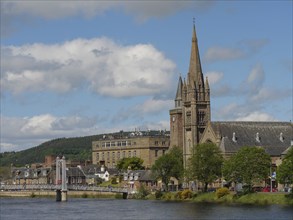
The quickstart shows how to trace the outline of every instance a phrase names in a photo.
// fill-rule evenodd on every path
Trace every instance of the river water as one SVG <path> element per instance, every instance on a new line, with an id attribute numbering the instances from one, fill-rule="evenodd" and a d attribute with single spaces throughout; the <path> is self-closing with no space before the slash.
<path id="1" fill-rule="evenodd" d="M 94 199 L 72 198 L 66 202 L 57 202 L 51 198 L 1 198 L 0 220 L 78 220 L 82 219 L 87 220 L 103 220 L 107 219 L 112 220 L 121 220 L 125 219 L 134 220 L 144 219 L 165 220 L 204 219 L 256 219 L 293 220 L 293 208 L 288 206 L 269 205 L 265 206 L 239 205 L 226 205 L 201 203 L 183 202 L 172 202 L 145 200 L 130 200 L 108 199 Z"/>

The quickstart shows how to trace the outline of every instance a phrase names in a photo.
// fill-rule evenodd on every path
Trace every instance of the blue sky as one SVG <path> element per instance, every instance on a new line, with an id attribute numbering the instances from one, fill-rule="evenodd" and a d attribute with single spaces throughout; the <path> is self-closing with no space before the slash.
<path id="1" fill-rule="evenodd" d="M 209 79 L 211 90 L 212 121 L 232 120 L 253 121 L 292 121 L 292 1 L 6 1 L 1 3 L 1 152 L 26 149 L 55 138 L 80 136 L 138 129 L 169 129 L 169 110 L 174 107 L 174 100 L 179 76 L 185 77 L 188 70 L 193 20 L 194 16 L 198 39 L 203 72 Z"/>

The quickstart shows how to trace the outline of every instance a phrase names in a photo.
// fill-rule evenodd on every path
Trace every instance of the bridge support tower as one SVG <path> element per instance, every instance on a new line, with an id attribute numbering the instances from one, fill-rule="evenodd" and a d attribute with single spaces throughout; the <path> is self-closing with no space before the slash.
<path id="1" fill-rule="evenodd" d="M 56 159 L 56 189 L 56 201 L 63 201 L 61 202 L 67 201 L 67 191 L 66 174 L 66 161 L 64 155 L 61 160 L 58 156 Z"/>

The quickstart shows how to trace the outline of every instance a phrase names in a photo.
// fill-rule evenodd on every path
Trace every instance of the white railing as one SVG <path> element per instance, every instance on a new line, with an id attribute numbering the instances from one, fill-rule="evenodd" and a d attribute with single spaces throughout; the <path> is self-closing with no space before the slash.
<path id="1" fill-rule="evenodd" d="M 61 189 L 61 185 L 45 184 L 33 184 L 31 185 L 27 184 L 21 185 L 13 184 L 9 185 L 5 184 L 7 185 L 1 185 L 0 190 L 8 190 L 12 191 L 19 190 L 54 190 Z M 83 185 L 67 185 L 67 189 L 71 191 L 92 191 L 105 192 L 124 193 L 128 193 L 130 189 L 126 188 L 106 187 L 93 186 Z"/>

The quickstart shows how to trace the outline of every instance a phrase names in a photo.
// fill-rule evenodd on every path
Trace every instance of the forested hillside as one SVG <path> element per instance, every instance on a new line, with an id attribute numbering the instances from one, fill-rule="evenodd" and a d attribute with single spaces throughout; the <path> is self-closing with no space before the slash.
<path id="1" fill-rule="evenodd" d="M 67 159 L 72 160 L 78 161 L 91 160 L 91 151 L 92 141 L 97 140 L 104 135 L 95 135 L 93 136 L 80 137 L 70 138 L 62 138 L 53 140 L 43 143 L 38 146 L 32 148 L 17 152 L 5 152 L 0 154 L 0 166 L 9 166 L 13 163 L 13 166 L 23 166 L 27 164 L 36 163 L 43 163 L 44 161 L 45 155 L 65 155 Z"/>

